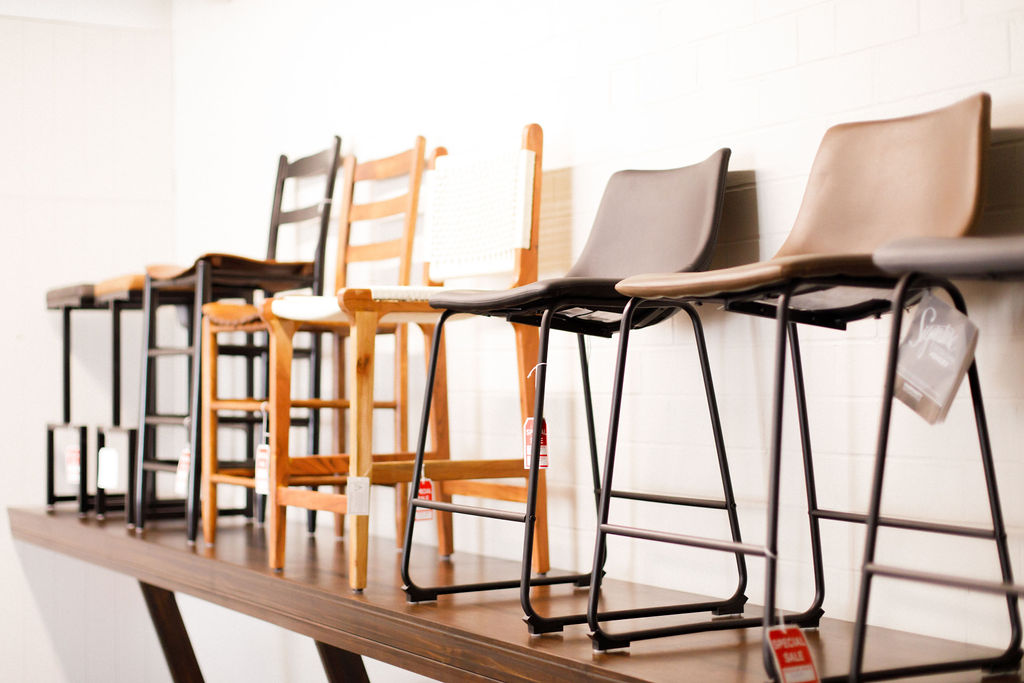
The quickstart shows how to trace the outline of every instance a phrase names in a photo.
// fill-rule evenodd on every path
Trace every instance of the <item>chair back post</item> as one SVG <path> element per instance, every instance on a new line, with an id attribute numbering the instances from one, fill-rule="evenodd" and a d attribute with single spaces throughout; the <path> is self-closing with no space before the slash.
<path id="1" fill-rule="evenodd" d="M 331 146 L 324 151 L 290 162 L 285 155 L 280 156 L 274 195 L 267 253 L 267 260 L 276 260 L 279 229 L 282 224 L 297 223 L 316 218 L 318 222 L 318 231 L 316 245 L 313 257 L 313 279 L 311 285 L 314 295 L 322 295 L 326 241 L 337 172 L 341 141 L 338 136 L 334 136 Z M 307 177 L 324 176 L 323 194 L 318 204 L 290 211 L 283 211 L 285 182 L 290 178 Z"/>
<path id="2" fill-rule="evenodd" d="M 413 248 L 418 211 L 421 181 L 424 167 L 425 139 L 418 135 L 412 148 L 396 155 L 359 164 L 352 155 L 345 159 L 342 201 L 335 281 L 335 287 L 339 289 L 346 286 L 348 265 L 357 262 L 377 261 L 395 258 L 399 260 L 398 285 L 409 285 Z M 397 239 L 361 245 L 350 244 L 352 223 L 363 220 L 375 220 L 400 215 L 404 216 L 401 236 Z M 404 195 L 357 205 L 354 198 L 355 184 L 364 181 L 393 179 L 408 176 L 408 186 Z"/>
<path id="3" fill-rule="evenodd" d="M 283 154 L 279 156 L 278 170 L 276 177 L 268 239 L 267 260 L 274 260 L 276 257 L 276 252 L 285 182 L 287 177 L 288 160 L 286 155 Z"/>

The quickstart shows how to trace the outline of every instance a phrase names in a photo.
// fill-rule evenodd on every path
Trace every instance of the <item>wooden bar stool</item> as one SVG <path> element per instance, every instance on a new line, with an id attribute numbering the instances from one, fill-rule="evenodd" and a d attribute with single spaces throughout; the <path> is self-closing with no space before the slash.
<path id="1" fill-rule="evenodd" d="M 372 433 L 373 385 L 376 331 L 385 324 L 415 323 L 423 330 L 427 353 L 443 348 L 434 328 L 441 313 L 429 305 L 426 298 L 441 287 L 387 286 L 362 289 L 342 288 L 335 297 L 284 297 L 265 302 L 259 313 L 270 328 L 271 379 L 270 492 L 268 517 L 271 567 L 283 567 L 285 536 L 285 510 L 288 505 L 347 513 L 348 567 L 349 584 L 355 592 L 365 588 L 368 539 L 368 509 L 355 507 L 357 490 L 365 491 L 373 484 L 409 483 L 413 478 L 413 453 L 374 456 Z M 464 177 L 465 185 L 440 172 L 448 156 L 437 160 L 433 200 L 427 222 L 434 224 L 440 203 L 448 202 L 450 223 L 440 234 L 435 226 L 428 228 L 429 280 L 439 279 L 436 257 L 445 252 L 456 258 L 445 265 L 465 275 L 509 271 L 518 285 L 536 278 L 537 221 L 539 214 L 542 129 L 534 123 L 525 128 L 520 152 L 486 156 L 469 163 L 473 170 Z M 355 347 L 348 361 L 354 383 L 350 395 L 349 451 L 344 455 L 289 457 L 287 420 L 292 335 L 299 329 L 348 329 Z M 521 459 L 485 462 L 450 460 L 448 450 L 445 373 L 435 356 L 429 380 L 441 406 L 431 420 L 433 446 L 429 456 L 441 486 L 436 497 L 443 503 L 467 479 L 525 478 Z M 296 490 L 292 477 L 322 469 L 348 476 L 345 495 Z M 515 328 L 519 361 L 521 406 L 532 395 L 525 377 L 536 355 L 536 330 L 519 325 Z M 505 500 L 525 499 L 524 486 L 481 481 L 471 494 Z M 450 516 L 438 514 L 440 555 L 451 554 Z M 463 240 L 458 253 L 434 251 L 445 242 L 442 232 L 447 240 Z M 538 534 L 539 558 L 547 571 L 546 535 Z M 421 431 L 418 453 L 424 456 L 426 435 Z M 494 221 L 501 224 L 495 233 Z"/>
<path id="2" fill-rule="evenodd" d="M 151 266 L 147 269 L 142 299 L 144 348 L 140 387 L 139 437 L 134 471 L 135 485 L 134 525 L 136 529 L 144 529 L 148 510 L 156 499 L 155 475 L 160 472 L 177 472 L 180 459 L 158 458 L 156 432 L 162 426 L 187 427 L 189 455 L 187 498 L 185 503 L 187 535 L 191 544 L 198 533 L 200 469 L 200 424 L 199 399 L 202 346 L 199 334 L 203 304 L 214 300 L 237 299 L 252 302 L 254 295 L 308 288 L 319 294 L 322 285 L 326 236 L 341 139 L 335 137 L 330 147 L 316 154 L 292 161 L 283 156 L 279 158 L 266 259 L 254 259 L 231 254 L 204 254 L 189 267 Z M 157 359 L 174 356 L 187 358 L 188 410 L 183 414 L 159 412 L 157 404 L 156 373 Z M 188 338 L 185 346 L 160 347 L 157 342 L 157 309 L 167 302 L 168 293 L 175 297 L 189 295 L 186 324 Z M 280 226 L 314 223 L 318 231 L 313 257 L 307 261 L 281 261 L 276 259 Z M 317 197 L 311 205 L 302 203 L 303 197 L 296 197 L 297 209 L 285 209 L 286 182 L 319 182 Z M 248 358 L 247 384 L 252 382 L 252 363 L 265 352 L 248 337 L 245 344 L 222 350 Z M 248 442 L 252 444 L 259 417 L 246 415 L 222 419 L 221 424 L 234 424 L 245 428 Z M 319 378 L 320 338 L 313 337 L 310 351 L 311 378 Z M 311 439 L 318 438 L 318 417 L 314 411 L 309 420 Z M 232 513 L 249 513 L 247 506 Z"/>
<path id="3" fill-rule="evenodd" d="M 335 281 L 344 284 L 351 264 L 369 264 L 383 259 L 398 258 L 398 285 L 408 285 L 412 266 L 412 243 L 416 228 L 420 186 L 424 163 L 425 139 L 418 136 L 411 149 L 386 158 L 359 163 L 351 156 L 345 158 L 343 166 L 339 238 Z M 242 411 L 257 413 L 271 405 L 259 398 L 223 399 L 217 388 L 218 334 L 232 332 L 269 332 L 268 325 L 259 318 L 257 308 L 251 305 L 217 302 L 204 305 L 203 340 L 204 353 L 202 386 L 203 442 L 203 471 L 201 483 L 203 534 L 207 544 L 215 543 L 218 508 L 217 487 L 224 484 L 256 489 L 255 463 L 221 461 L 218 456 L 217 435 L 220 411 Z M 407 451 L 408 395 L 406 378 L 408 361 L 406 325 L 381 325 L 375 332 L 394 336 L 396 349 L 394 360 L 395 400 L 374 402 L 374 408 L 392 410 L 394 415 L 396 451 Z M 338 380 L 335 399 L 319 398 L 319 391 L 307 399 L 293 399 L 284 414 L 290 416 L 291 408 L 337 410 L 335 452 L 342 452 L 345 412 L 351 405 L 344 392 L 343 374 L 336 373 Z M 342 487 L 346 482 L 346 468 L 334 468 L 322 464 L 302 470 L 302 464 L 315 461 L 298 458 L 289 484 L 316 488 L 320 486 Z M 372 222 L 379 224 L 399 220 L 401 224 L 400 237 L 361 245 L 349 244 L 353 223 Z M 334 335 L 337 368 L 344 368 L 344 345 L 350 331 L 342 325 L 306 329 L 317 335 L 328 333 Z M 356 204 L 352 198 L 358 187 L 360 194 L 390 196 Z M 322 296 L 295 296 L 295 300 L 301 304 L 316 303 Z M 405 510 L 405 484 L 400 484 L 397 509 Z M 404 178 L 406 182 L 401 193 L 388 192 L 388 188 Z M 340 511 L 332 508 L 337 513 L 336 528 L 340 536 L 343 528 Z M 318 453 L 317 441 L 308 443 L 309 453 Z M 294 494 L 316 500 L 312 490 Z M 273 365 L 274 374 L 283 371 Z M 291 366 L 286 369 L 290 381 Z"/>
<path id="4" fill-rule="evenodd" d="M 818 626 L 825 592 L 819 522 L 823 520 L 868 523 L 868 515 L 819 507 L 817 500 L 797 328 L 799 323 L 842 329 L 850 322 L 891 310 L 896 279 L 873 264 L 872 252 L 886 242 L 896 237 L 958 237 L 970 231 L 980 211 L 983 159 L 988 145 L 990 98 L 982 93 L 938 110 L 903 118 L 842 124 L 828 129 L 818 149 L 795 225 L 778 253 L 767 261 L 703 273 L 653 274 L 626 278 L 616 289 L 633 298 L 625 319 L 646 307 L 687 306 L 696 301 L 721 303 L 726 310 L 776 319 L 775 365 L 765 547 L 670 533 L 633 532 L 607 522 L 615 455 L 615 431 L 622 390 L 627 334 L 623 334 L 620 345 L 597 544 L 600 553 L 607 535 L 622 535 L 720 551 L 765 557 L 766 567 L 764 618 L 735 620 L 726 626 L 710 623 L 611 634 L 602 628 L 596 608 L 600 576 L 594 575 L 589 620 L 596 650 L 627 646 L 631 641 L 712 629 L 765 626 L 765 669 L 775 678 L 766 628 L 778 622 L 776 595 L 782 426 L 787 346 L 790 353 L 803 458 L 814 577 L 814 596 L 808 608 L 787 618 L 788 623 L 806 627 Z M 987 660 L 904 667 L 864 673 L 871 680 L 1006 664 L 1006 655 Z M 976 528 L 883 517 L 878 524 L 955 535 L 975 535 Z M 1005 544 L 998 541 L 998 531 L 991 532 L 1006 584 L 1010 582 Z M 1019 639 L 1019 617 L 1014 597 L 1010 602 L 1009 623 Z"/>

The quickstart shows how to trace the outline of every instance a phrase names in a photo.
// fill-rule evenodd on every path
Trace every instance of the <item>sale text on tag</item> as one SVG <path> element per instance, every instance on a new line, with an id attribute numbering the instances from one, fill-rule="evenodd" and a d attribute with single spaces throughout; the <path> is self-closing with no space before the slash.
<path id="1" fill-rule="evenodd" d="M 524 426 L 524 469 L 530 469 L 531 461 L 531 453 L 534 435 L 533 431 L 534 419 L 531 417 L 526 419 Z M 541 427 L 538 468 L 544 469 L 548 467 L 548 445 L 546 424 L 546 420 L 542 420 Z"/>
<path id="2" fill-rule="evenodd" d="M 256 494 L 265 495 L 269 495 L 270 489 L 269 477 L 270 455 L 270 448 L 268 444 L 262 443 L 257 446 L 255 454 L 255 458 L 254 489 Z"/>
<path id="3" fill-rule="evenodd" d="M 423 478 L 420 482 L 417 494 L 417 499 L 433 501 L 433 484 L 431 480 Z M 417 507 L 415 513 L 415 521 L 429 521 L 433 519 L 433 510 L 428 508 L 423 508 Z"/>
<path id="4" fill-rule="evenodd" d="M 64 455 L 66 480 L 69 485 L 77 485 L 80 483 L 81 459 L 80 447 L 77 445 L 68 445 L 65 449 Z"/>
<path id="5" fill-rule="evenodd" d="M 807 642 L 804 634 L 799 627 L 779 625 L 768 628 L 768 635 L 773 659 L 780 676 L 781 683 L 816 683 L 820 680 Z"/>

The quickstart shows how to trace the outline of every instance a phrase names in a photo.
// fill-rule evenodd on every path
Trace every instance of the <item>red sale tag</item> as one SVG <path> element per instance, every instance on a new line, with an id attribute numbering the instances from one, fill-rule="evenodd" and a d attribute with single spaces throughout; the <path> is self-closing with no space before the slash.
<path id="1" fill-rule="evenodd" d="M 417 495 L 417 498 L 421 500 L 433 500 L 433 485 L 431 480 L 427 479 L 421 479 Z M 433 510 L 426 508 L 417 508 L 415 514 L 415 521 L 428 521 L 433 519 Z"/>
<path id="2" fill-rule="evenodd" d="M 820 680 L 807 642 L 804 634 L 799 627 L 779 625 L 768 628 L 768 634 L 772 655 L 782 683 L 816 683 Z"/>
<path id="3" fill-rule="evenodd" d="M 80 483 L 81 455 L 79 445 L 68 445 L 65 449 L 64 457 L 65 463 L 65 473 L 68 485 L 77 485 Z"/>
<path id="4" fill-rule="evenodd" d="M 531 417 L 526 419 L 524 426 L 524 469 L 530 469 L 531 459 L 531 452 L 533 440 L 533 432 L 534 418 Z M 541 427 L 539 454 L 539 462 L 538 467 L 543 469 L 548 467 L 548 444 L 547 437 L 546 420 L 542 420 Z"/>
<path id="5" fill-rule="evenodd" d="M 269 445 L 265 443 L 261 443 L 257 447 L 255 455 L 254 489 L 256 494 L 265 495 L 269 495 L 270 486 L 269 481 L 270 449 Z"/>

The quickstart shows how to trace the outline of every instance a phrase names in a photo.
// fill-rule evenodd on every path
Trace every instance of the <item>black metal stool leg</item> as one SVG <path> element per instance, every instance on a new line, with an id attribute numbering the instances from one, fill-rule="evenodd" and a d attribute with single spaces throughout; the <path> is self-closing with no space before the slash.
<path id="1" fill-rule="evenodd" d="M 144 466 L 149 451 L 152 451 L 155 439 L 155 428 L 147 423 L 147 418 L 150 413 L 155 411 L 155 393 L 153 389 L 155 369 L 155 360 L 148 352 L 156 346 L 156 306 L 159 298 L 154 291 L 151 278 L 147 275 L 143 292 L 142 310 L 143 314 L 142 345 L 140 380 L 139 419 L 138 424 L 139 436 L 135 461 L 132 476 L 135 480 L 134 495 L 135 493 L 134 514 L 128 524 L 138 529 L 144 528 L 145 520 L 145 508 L 148 496 L 147 475 Z"/>
<path id="2" fill-rule="evenodd" d="M 602 478 L 603 486 L 599 486 L 600 492 L 593 567 L 588 600 L 587 621 L 591 631 L 591 637 L 595 637 L 602 632 L 598 619 L 599 598 L 603 576 L 603 566 L 607 551 L 607 535 L 603 527 L 608 524 L 615 463 L 625 370 L 630 332 L 638 304 L 638 299 L 631 299 L 624 309 L 620 327 L 620 333 L 613 385 L 604 469 Z M 601 649 L 607 649 L 602 643 Z"/>
<path id="3" fill-rule="evenodd" d="M 587 430 L 593 489 L 596 508 L 600 510 L 601 485 L 593 407 L 589 371 L 589 364 L 586 349 L 585 338 L 583 334 L 577 334 L 583 389 L 584 404 L 587 424 Z"/>
<path id="4" fill-rule="evenodd" d="M 806 496 L 815 593 L 811 605 L 803 612 L 789 617 L 790 623 L 796 623 L 803 627 L 817 627 L 824 612 L 822 608 L 825 594 L 823 561 L 814 469 L 802 363 L 797 326 L 796 322 L 789 322 L 790 347 L 793 379 L 804 472 L 804 479 Z"/>
<path id="5" fill-rule="evenodd" d="M 766 670 L 773 679 L 777 677 L 772 661 L 767 629 L 777 621 L 776 608 L 776 599 L 778 548 L 779 498 L 780 491 L 782 430 L 787 339 L 789 328 L 789 302 L 793 291 L 790 286 L 779 296 L 776 311 L 776 346 L 774 354 L 773 416 L 770 446 L 769 484 L 767 502 L 767 526 L 765 548 L 766 567 L 765 574 L 765 600 L 763 622 L 763 650 Z"/>
<path id="6" fill-rule="evenodd" d="M 412 506 L 412 500 L 416 498 L 422 477 L 423 465 L 431 406 L 437 370 L 437 364 L 441 337 L 445 323 L 452 314 L 450 311 L 444 311 L 438 321 L 434 330 L 431 352 L 428 364 L 420 426 L 418 433 L 413 475 L 409 490 L 410 500 L 409 512 L 407 516 L 401 564 L 401 574 L 404 589 L 410 601 L 420 601 L 436 599 L 436 595 L 424 591 L 412 580 L 409 569 L 416 514 Z"/>
<path id="7" fill-rule="evenodd" d="M 586 615 L 582 614 L 554 617 L 545 617 L 536 612 L 532 605 L 531 594 L 533 543 L 535 532 L 538 482 L 539 478 L 540 447 L 543 430 L 543 411 L 545 394 L 548 348 L 552 321 L 557 310 L 552 308 L 544 311 L 541 322 L 537 363 L 534 369 L 537 373 L 534 409 L 533 413 L 534 427 L 532 435 L 530 471 L 528 480 L 522 562 L 521 566 L 520 599 L 525 615 L 524 619 L 530 633 L 535 635 L 563 630 L 564 625 L 585 622 Z M 590 575 L 581 575 L 572 582 L 585 585 Z"/>
<path id="8" fill-rule="evenodd" d="M 202 306 L 212 299 L 212 290 L 208 274 L 209 266 L 205 260 L 200 260 L 197 265 L 194 299 L 189 334 L 192 350 L 189 413 L 190 418 L 189 433 L 191 460 L 188 477 L 188 489 L 186 507 L 187 541 L 191 545 L 195 543 L 198 533 L 200 512 L 201 480 L 201 390 L 202 340 L 200 331 L 202 327 Z"/>
<path id="9" fill-rule="evenodd" d="M 718 462 L 731 538 L 736 543 L 742 543 L 742 539 L 736 505 L 717 402 L 707 350 L 707 346 L 700 317 L 692 305 L 686 304 L 682 308 L 688 315 L 692 326 L 699 359 Z M 748 575 L 744 553 L 738 552 L 735 555 L 737 567 L 737 587 L 732 597 L 727 600 L 725 605 L 715 608 L 712 613 L 719 616 L 741 614 L 747 601 L 745 593 Z"/>

